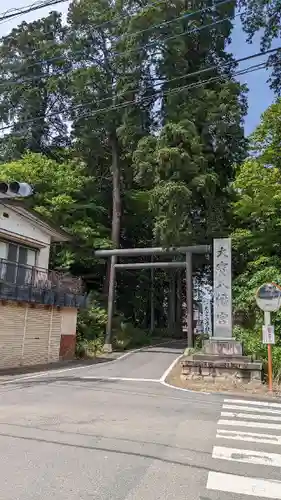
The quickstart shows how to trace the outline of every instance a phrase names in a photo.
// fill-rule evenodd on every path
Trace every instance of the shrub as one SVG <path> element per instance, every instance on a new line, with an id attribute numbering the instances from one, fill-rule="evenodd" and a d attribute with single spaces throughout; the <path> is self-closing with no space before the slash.
<path id="1" fill-rule="evenodd" d="M 240 326 L 236 326 L 234 329 L 234 335 L 236 339 L 242 342 L 245 355 L 251 355 L 253 359 L 259 360 L 263 362 L 265 369 L 267 365 L 267 345 L 262 343 L 262 338 L 261 327 L 256 328 L 252 330 L 246 329 Z M 277 344 L 272 347 L 272 354 L 273 376 L 276 379 L 280 379 L 281 375 L 281 347 L 277 339 Z"/>
<path id="2" fill-rule="evenodd" d="M 78 336 L 82 339 L 93 340 L 104 335 L 107 319 L 107 314 L 106 310 L 99 305 L 95 300 L 89 306 L 87 309 L 79 311 L 77 323 L 77 328 Z"/>
<path id="3" fill-rule="evenodd" d="M 114 331 L 113 340 L 113 344 L 116 349 L 124 350 L 129 348 L 140 347 L 147 345 L 151 342 L 151 339 L 148 332 L 140 329 L 136 327 L 130 323 L 127 323 L 121 320 L 118 330 Z"/>
<path id="4" fill-rule="evenodd" d="M 95 356 L 97 353 L 102 351 L 104 343 L 105 330 L 107 319 L 107 313 L 105 309 L 99 305 L 99 303 L 93 299 L 89 301 L 88 308 L 80 311 L 79 310 L 77 322 L 77 334 L 76 355 L 80 358 L 89 356 L 90 357 Z"/>

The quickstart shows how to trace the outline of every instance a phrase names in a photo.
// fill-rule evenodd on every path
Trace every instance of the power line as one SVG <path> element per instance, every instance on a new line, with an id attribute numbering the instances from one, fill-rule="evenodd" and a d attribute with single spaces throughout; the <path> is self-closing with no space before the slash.
<path id="1" fill-rule="evenodd" d="M 164 91 L 160 90 L 155 92 L 155 94 L 159 94 L 159 97 L 163 96 L 167 96 L 181 92 L 182 90 L 186 90 L 200 87 L 211 82 L 218 81 L 226 77 L 222 76 L 224 75 L 219 75 L 200 82 L 196 82 L 193 84 L 187 85 L 173 89 L 168 91 Z M 124 108 L 132 104 L 132 105 L 136 104 L 136 101 L 128 101 L 124 103 L 119 105 L 114 105 L 110 107 L 101 108 L 93 112 L 86 115 L 80 117 L 73 122 L 79 121 L 80 119 L 89 118 L 96 115 L 103 111 L 109 111 L 117 109 Z M 240 70 L 234 73 L 233 76 L 238 76 L 249 73 L 255 71 L 266 68 L 266 63 L 260 63 L 260 65 L 255 65 L 251 67 Z M 137 103 L 150 100 L 151 96 L 145 97 L 138 99 Z M 256 66 L 260 66 L 257 69 Z"/>
<path id="2" fill-rule="evenodd" d="M 162 81 L 155 85 L 169 83 L 179 79 L 186 78 L 199 75 L 208 71 L 212 70 L 217 69 L 217 66 L 212 66 L 198 71 L 177 77 L 167 80 Z M 53 113 L 49 115 L 41 115 L 40 117 L 29 119 L 19 123 L 19 125 L 22 125 L 30 123 L 34 123 L 35 121 L 39 121 L 45 118 L 50 118 L 58 115 L 61 113 Z M 117 109 L 120 107 L 125 107 L 129 104 L 134 104 L 136 101 L 131 101 L 119 105 L 108 108 L 103 108 L 100 110 L 111 109 Z M 259 53 L 241 59 L 236 62 L 242 62 L 258 57 L 264 53 Z M 92 101 L 72 107 L 72 110 L 82 109 L 86 106 L 92 104 Z M 247 74 L 247 68 L 240 70 L 232 75 L 234 76 L 242 74 Z M 224 76 L 220 75 L 204 81 L 205 83 L 219 79 Z M 126 91 L 117 95 L 116 97 L 119 97 L 127 93 L 137 92 L 140 89 L 135 89 L 132 91 Z M 0 127 L 0 131 L 11 128 L 11 125 L 1 128 Z M 98 100 L 100 102 L 104 102 L 111 98 L 109 97 Z M 281 47 L 275 49 L 271 49 L 266 52 L 271 52 L 279 50 Z M 198 84 L 199 82 L 195 82 L 194 84 L 190 84 L 192 88 Z M 154 95 L 144 98 L 150 100 L 153 96 Z M 259 63 L 265 67 L 266 63 Z M 161 90 L 155 92 L 157 93 L 161 92 Z M 187 88 L 188 86 L 183 87 Z"/>
<path id="3" fill-rule="evenodd" d="M 218 70 L 218 65 L 214 65 L 209 67 L 201 69 L 197 71 L 178 76 L 167 80 L 163 80 L 159 79 L 154 81 L 154 85 L 166 84 L 169 83 L 187 78 L 196 77 L 214 70 Z M 281 49 L 281 45 L 279 48 L 274 49 L 270 49 L 264 53 L 265 52 L 259 52 L 243 58 L 238 59 L 234 62 L 237 64 L 260 57 L 260 56 L 275 52 L 279 49 Z M 127 90 L 116 94 L 115 98 L 121 97 L 125 94 L 131 93 L 135 93 L 139 92 L 139 88 L 136 88 L 132 90 Z M 75 110 L 92 104 L 92 101 L 90 101 L 85 103 L 74 106 L 71 110 Z M 107 101 L 110 97 L 99 99 L 99 103 Z M 228 64 L 223 64 L 220 69 L 227 69 Z M 265 64 L 264 62 L 259 64 Z M 242 69 L 238 71 L 244 71 Z"/>
<path id="4" fill-rule="evenodd" d="M 40 9 L 50 6 L 65 2 L 70 0 L 46 0 L 48 1 L 31 4 L 24 8 L 10 9 L 4 12 L 0 13 L 0 21 L 4 21 L 11 18 Z M 114 17 L 110 20 L 103 22 L 93 26 L 93 29 L 97 29 L 113 23 L 119 20 L 123 20 L 134 16 L 132 15 L 123 15 L 121 14 Z M 233 0 L 225 0 L 218 2 L 216 2 L 211 6 L 200 9 L 187 15 L 193 15 L 205 12 L 211 12 L 215 7 L 229 3 L 233 2 Z M 154 7 L 161 4 L 166 3 L 166 0 L 157 0 L 159 1 L 152 2 L 143 7 L 143 12 L 149 8 Z M 147 29 L 137 32 L 141 33 L 148 30 Z M 169 24 L 169 20 L 168 22 L 163 24 Z M 182 18 L 185 17 L 183 14 Z"/>
<path id="5" fill-rule="evenodd" d="M 70 0 L 46 0 L 44 1 L 38 2 L 28 5 L 24 8 L 11 9 L 4 12 L 0 13 L 0 21 L 5 21 L 11 19 L 20 15 L 26 14 L 43 8 L 55 5 L 69 1 Z"/>
<path id="6" fill-rule="evenodd" d="M 27 12 L 22 11 L 22 7 L 18 9 L 10 9 L 7 11 L 0 13 L 0 21 L 3 20 L 10 18 L 6 15 L 8 14 L 10 16 L 16 17 Z M 44 8 L 42 7 L 50 6 L 65 2 L 70 0 L 49 0 L 46 5 L 40 6 L 40 5 L 35 9 L 34 9 L 34 5 L 37 3 L 29 5 L 24 9 L 30 9 L 34 10 L 39 9 Z M 131 16 L 118 15 L 108 21 L 106 21 L 97 25 L 93 26 L 94 30 L 96 28 L 102 27 L 116 20 L 121 20 Z M 151 3 L 146 6 L 147 7 L 151 7 L 155 6 L 159 4 L 166 3 L 166 0 L 160 0 Z M 30 10 L 27 11 L 30 12 Z M 230 1 L 232 0 L 227 0 Z"/>
<path id="7" fill-rule="evenodd" d="M 214 15 L 215 11 L 211 8 L 213 7 L 207 7 L 205 8 L 199 9 L 190 13 L 186 13 L 171 20 L 162 22 L 157 25 L 151 26 L 150 27 L 136 32 L 124 34 L 124 36 L 121 36 L 120 39 L 127 38 L 138 35 L 151 30 L 151 29 L 160 28 L 168 25 L 176 21 L 181 20 L 188 19 L 193 16 L 198 14 L 209 13 L 213 13 Z M 223 0 L 217 3 L 216 2 L 216 7 L 227 4 L 231 2 L 233 2 L 233 0 Z M 241 14 L 236 14 L 239 15 L 243 15 Z"/>
<path id="8" fill-rule="evenodd" d="M 187 15 L 188 16 L 194 15 L 210 11 L 216 7 L 222 5 L 229 3 L 233 3 L 233 0 L 225 0 L 217 1 L 215 0 L 213 5 L 211 6 L 199 9 Z M 92 29 L 96 29 L 101 28 L 107 25 L 119 20 L 123 20 L 134 16 L 132 15 L 125 15 L 120 14 L 112 18 L 111 20 L 105 21 L 99 24 L 95 25 L 94 25 Z M 142 10 L 136 13 L 137 14 L 145 12 L 148 8 L 154 7 L 158 5 L 164 4 L 168 1 L 166 0 L 159 0 L 148 4 L 144 6 Z M 147 29 L 143 30 L 137 33 L 141 33 L 148 30 L 153 28 L 153 26 Z"/>
<path id="9" fill-rule="evenodd" d="M 209 27 L 213 27 L 226 21 L 230 21 L 236 17 L 240 17 L 243 13 L 239 13 L 232 17 L 228 17 L 218 20 L 214 22 L 199 26 L 191 30 L 188 30 L 178 34 L 153 41 L 136 48 L 129 49 L 128 51 L 118 52 L 113 52 L 113 56 L 122 56 L 127 55 L 134 52 L 137 52 L 142 49 L 148 48 L 160 42 L 162 43 L 168 40 L 175 39 L 179 37 L 201 31 Z M 153 29 L 160 28 L 179 20 L 187 19 L 197 14 L 206 12 L 210 12 L 210 6 L 209 8 L 205 8 L 186 14 L 177 17 L 171 20 L 162 22 L 158 24 L 153 25 L 143 30 L 137 31 L 138 32 L 126 33 L 119 37 L 118 41 L 149 31 Z M 40 60 L 30 65 L 26 66 L 26 70 L 34 67 L 43 63 L 48 63 L 58 61 L 62 59 L 66 59 L 67 61 L 67 56 L 60 55 L 44 60 Z M 232 2 L 234 0 L 223 0 L 217 3 L 216 7 Z M 76 51 L 75 54 L 78 55 L 79 54 L 84 55 L 84 50 L 80 51 Z M 93 29 L 96 29 L 104 24 L 103 22 L 102 24 L 94 26 Z M 41 51 L 43 49 L 37 49 L 32 55 L 36 53 Z M 68 61 L 71 62 L 71 59 Z M 156 2 L 157 4 L 160 2 Z"/>
<path id="10" fill-rule="evenodd" d="M 151 42 L 140 47 L 134 48 L 128 51 L 120 52 L 121 53 L 116 52 L 115 55 L 121 56 L 130 54 L 130 53 L 138 51 L 141 49 L 147 48 L 160 42 L 162 43 L 182 36 L 191 34 L 195 32 L 200 32 L 200 31 L 209 27 L 212 27 L 223 22 L 227 20 L 232 20 L 232 18 L 225 18 L 215 22 L 195 28 L 192 30 L 185 31 L 179 34 L 168 37 Z M 41 75 L 37 77 L 32 77 L 28 78 L 23 81 L 12 80 L 0 81 L 0 87 L 3 86 L 5 87 L 7 84 L 21 84 L 23 85 L 29 81 L 33 81 L 40 80 L 43 78 L 52 78 L 56 77 L 57 78 L 61 76 L 65 76 L 70 72 L 66 72 L 59 75 Z M 26 69 L 31 68 L 35 66 L 43 63 L 47 63 L 57 60 L 66 59 L 62 56 L 56 56 L 53 58 L 42 60 L 37 62 L 32 65 L 27 66 Z M 242 14 L 238 14 L 234 17 L 240 16 Z"/>
<path id="11" fill-rule="evenodd" d="M 178 93 L 184 90 L 192 89 L 201 87 L 209 83 L 218 81 L 226 78 L 222 74 L 202 81 L 176 88 L 171 90 L 163 91 L 161 90 L 155 91 L 153 95 L 149 96 L 141 97 L 136 101 L 135 100 L 111 106 L 98 109 L 92 112 L 73 120 L 73 124 L 81 119 L 89 118 L 94 116 L 102 112 L 106 112 L 127 107 L 129 105 L 134 105 L 144 101 L 149 101 L 153 97 L 169 96 L 175 93 Z M 234 76 L 238 76 L 246 74 L 262 69 L 266 68 L 266 62 L 251 66 L 250 67 L 239 70 L 232 75 Z M 37 120 L 41 120 L 45 118 L 50 118 L 50 117 L 59 115 L 59 113 L 55 113 L 50 115 L 43 115 L 39 117 L 21 122 L 16 124 L 20 126 L 27 124 L 36 122 Z M 11 128 L 14 125 L 9 125 L 4 127 L 0 128 L 0 132 Z M 85 107 L 88 103 L 86 104 L 82 104 L 73 109 L 81 108 Z M 192 76 L 192 72 L 191 74 L 185 76 Z M 168 83 L 168 81 L 162 83 Z"/>
<path id="12" fill-rule="evenodd" d="M 156 44 L 169 41 L 175 39 L 176 39 L 182 36 L 189 35 L 196 32 L 199 32 L 207 28 L 210 28 L 222 23 L 226 21 L 232 21 L 232 17 L 227 17 L 205 25 L 197 27 L 191 30 L 181 32 L 181 33 L 167 37 L 166 37 L 162 39 L 161 38 L 151 42 L 139 47 L 135 47 L 127 51 L 122 53 L 118 53 L 118 52 L 113 55 L 116 55 L 121 56 L 140 51 L 141 49 L 148 48 L 155 45 Z M 243 14 L 238 14 L 233 17 L 235 17 L 241 16 Z"/>
<path id="13" fill-rule="evenodd" d="M 219 69 L 217 64 L 193 72 L 171 78 L 172 79 L 164 80 L 158 79 L 154 81 L 154 85 L 166 84 L 175 81 L 183 79 L 188 78 L 199 76 L 214 70 Z M 281 49 L 281 46 L 276 48 L 268 50 L 264 52 L 255 53 L 251 55 L 235 60 L 236 65 L 262 56 L 271 54 Z M 39 117 L 30 119 L 20 123 L 31 123 L 37 120 L 39 121 L 45 118 L 56 116 L 60 113 L 53 113 L 49 115 L 42 115 Z M 139 92 L 140 88 L 136 88 L 132 90 L 127 90 L 116 94 L 115 98 L 119 98 L 126 94 L 130 94 Z M 90 101 L 85 103 L 74 106 L 71 111 L 76 110 L 92 104 L 92 101 Z M 106 98 L 99 99 L 99 103 L 107 101 L 112 97 L 104 97 Z M 225 65 L 221 65 L 220 69 L 223 70 L 228 68 L 228 63 L 223 64 Z M 10 126 L 5 127 L 10 129 Z M 242 69 L 238 71 L 243 71 Z"/>

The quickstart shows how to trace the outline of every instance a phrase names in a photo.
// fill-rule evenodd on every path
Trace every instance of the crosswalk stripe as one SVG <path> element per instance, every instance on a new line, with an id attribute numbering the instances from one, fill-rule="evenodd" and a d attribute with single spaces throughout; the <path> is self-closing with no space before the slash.
<path id="1" fill-rule="evenodd" d="M 245 419 L 243 418 L 257 420 L 278 421 L 281 421 L 281 413 L 280 416 L 264 415 L 248 414 L 244 413 L 230 412 L 221 412 L 221 416 L 224 417 L 240 418 Z"/>
<path id="2" fill-rule="evenodd" d="M 208 475 L 207 489 L 226 492 L 230 493 L 241 494 L 280 500 L 281 498 L 281 481 L 272 481 L 268 480 L 229 474 L 210 471 Z"/>
<path id="3" fill-rule="evenodd" d="M 281 435 L 277 435 L 258 433 L 247 432 L 222 429 L 217 430 L 216 438 L 223 439 L 238 440 L 242 441 L 262 443 L 269 444 L 281 445 Z"/>
<path id="4" fill-rule="evenodd" d="M 254 405 L 267 407 L 278 408 L 281 410 L 281 405 L 280 403 L 276 403 L 261 401 L 246 400 L 232 399 L 224 399 L 224 401 L 225 403 L 240 404 Z"/>
<path id="5" fill-rule="evenodd" d="M 276 467 L 281 467 L 281 456 L 280 454 L 264 452 L 242 449 L 230 448 L 226 447 L 214 446 L 212 456 L 213 458 L 218 459 L 252 464 L 257 465 L 264 465 Z"/>
<path id="6" fill-rule="evenodd" d="M 261 422 L 253 421 L 253 422 L 245 420 L 231 420 L 221 419 L 218 421 L 218 425 L 228 426 L 245 427 L 255 427 L 271 429 L 277 430 L 281 430 L 281 424 L 273 423 Z"/>
<path id="7" fill-rule="evenodd" d="M 231 410 L 238 410 L 248 412 L 253 412 L 273 414 L 278 414 L 280 415 L 281 410 L 268 408 L 248 406 L 237 405 L 229 404 L 223 404 L 222 408 L 224 409 Z"/>

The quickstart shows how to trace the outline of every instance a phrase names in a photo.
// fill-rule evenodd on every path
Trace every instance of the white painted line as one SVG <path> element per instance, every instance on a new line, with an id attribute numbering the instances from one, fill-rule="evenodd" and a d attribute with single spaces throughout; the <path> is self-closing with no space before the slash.
<path id="1" fill-rule="evenodd" d="M 269 499 L 281 499 L 281 482 L 274 480 L 273 481 L 251 477 L 247 477 L 236 475 L 222 473 L 210 471 L 208 475 L 207 489 L 251 496 L 258 497 L 263 497 Z"/>
<path id="2" fill-rule="evenodd" d="M 151 382 L 158 383 L 160 382 L 159 379 L 138 378 L 116 377 L 98 376 L 97 376 L 83 376 L 85 377 L 80 377 L 84 380 L 93 380 L 112 381 L 122 381 L 141 382 Z"/>
<path id="3" fill-rule="evenodd" d="M 280 408 L 281 411 L 281 404 L 279 403 L 268 402 L 262 401 L 245 400 L 231 399 L 224 399 L 225 404 L 226 403 L 250 405 L 262 406 L 267 407 Z"/>
<path id="4" fill-rule="evenodd" d="M 276 414 L 281 415 L 281 410 L 268 408 L 257 407 L 245 406 L 229 404 L 223 404 L 222 408 L 225 409 L 236 410 L 248 412 L 254 412 L 270 414 Z"/>
<path id="5" fill-rule="evenodd" d="M 222 417 L 228 417 L 235 418 L 259 420 L 274 421 L 281 421 L 281 413 L 280 416 L 279 416 L 252 414 L 241 413 L 233 412 L 226 412 L 222 411 L 221 414 Z"/>
<path id="6" fill-rule="evenodd" d="M 161 377 L 159 381 L 163 385 L 171 389 L 173 389 L 184 392 L 192 393 L 209 395 L 210 393 L 207 392 L 197 391 L 189 389 L 181 388 L 170 384 L 166 382 L 166 379 L 172 370 L 183 356 L 185 354 L 182 354 L 176 358 L 167 369 Z"/>
<path id="7" fill-rule="evenodd" d="M 242 420 L 229 420 L 221 419 L 218 421 L 218 425 L 228 426 L 243 427 L 254 427 L 272 429 L 277 430 L 281 430 L 281 424 L 274 423 L 260 422 L 254 422 Z"/>
<path id="8" fill-rule="evenodd" d="M 143 350 L 152 348 L 167 344 L 172 342 L 170 341 L 165 341 L 160 343 L 132 350 L 129 351 L 115 359 L 110 360 L 106 363 L 102 363 L 90 365 L 83 365 L 76 367 L 66 368 L 55 370 L 51 369 L 43 371 L 38 372 L 34 374 L 15 378 L 0 383 L 0 387 L 9 384 L 27 380 L 41 377 L 47 375 L 54 375 L 70 371 L 74 371 L 84 369 L 88 369 L 94 367 L 95 369 L 103 367 L 107 364 L 111 365 L 124 359 L 134 354 Z"/>
<path id="9" fill-rule="evenodd" d="M 212 456 L 212 458 L 238 462 L 247 463 L 255 465 L 263 465 L 277 467 L 281 467 L 281 454 L 263 452 L 251 450 L 243 449 L 230 448 L 226 447 L 214 446 Z"/>
<path id="10" fill-rule="evenodd" d="M 183 356 L 183 354 L 182 354 L 176 358 L 167 369 L 161 377 L 160 380 L 160 382 L 165 382 L 165 381 L 169 374 L 172 370 L 174 367 Z"/>
<path id="11" fill-rule="evenodd" d="M 210 395 L 210 393 L 201 391 L 196 391 L 191 389 L 181 388 L 170 384 L 160 379 L 160 383 L 165 386 L 171 389 L 172 389 L 184 392 L 192 393 L 197 394 Z"/>
<path id="12" fill-rule="evenodd" d="M 237 440 L 251 442 L 263 443 L 270 444 L 281 445 L 281 435 L 276 435 L 260 433 L 245 432 L 241 431 L 237 431 L 222 429 L 217 430 L 216 438 L 221 439 Z"/>

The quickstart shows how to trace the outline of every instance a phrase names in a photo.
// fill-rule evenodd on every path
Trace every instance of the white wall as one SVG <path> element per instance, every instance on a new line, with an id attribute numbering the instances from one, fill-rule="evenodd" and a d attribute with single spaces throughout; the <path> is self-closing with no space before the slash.
<path id="1" fill-rule="evenodd" d="M 48 246 L 41 248 L 38 252 L 37 257 L 37 261 L 36 266 L 44 269 L 48 269 L 49 265 L 49 258 L 50 250 L 50 246 Z"/>
<path id="2" fill-rule="evenodd" d="M 77 309 L 75 308 L 62 308 L 61 311 L 61 335 L 76 335 L 77 317 Z"/>
<path id="3" fill-rule="evenodd" d="M 34 248 L 38 248 L 37 266 L 48 270 L 51 238 L 45 231 L 40 229 L 33 221 L 17 214 L 12 210 L 7 207 L 7 208 L 0 203 L 0 239 L 4 236 L 10 241 L 20 239 L 22 243 Z M 4 245 L 0 243 L 0 258 L 5 258 L 4 253 L 2 257 L 4 250 Z M 4 217 L 3 214 L 6 214 L 10 217 Z"/>

